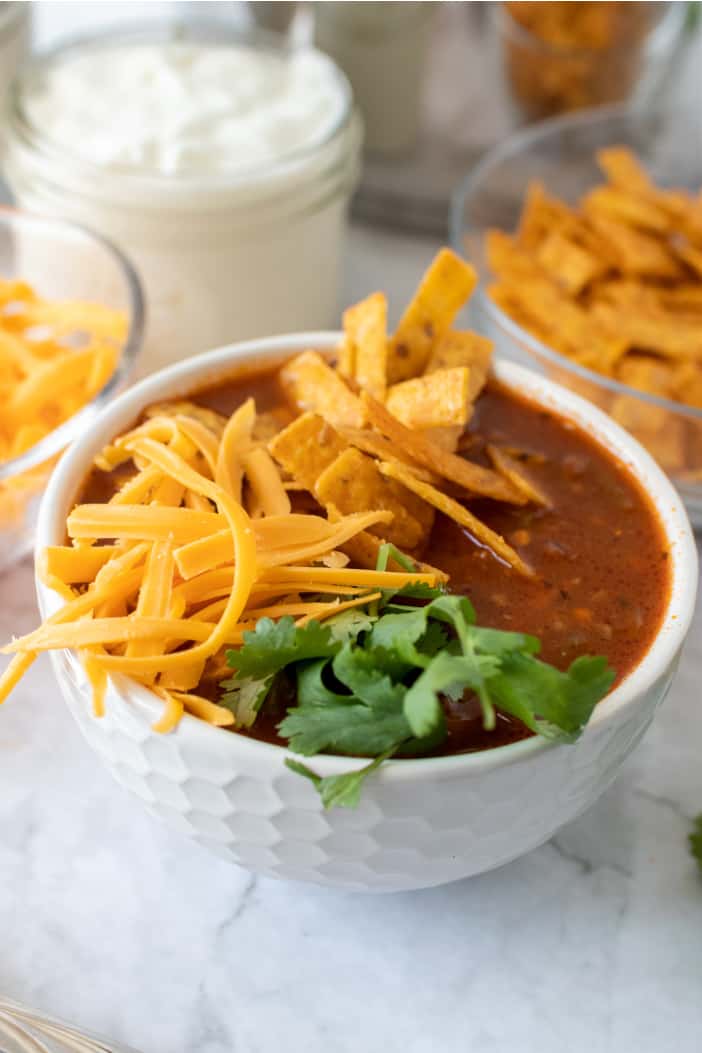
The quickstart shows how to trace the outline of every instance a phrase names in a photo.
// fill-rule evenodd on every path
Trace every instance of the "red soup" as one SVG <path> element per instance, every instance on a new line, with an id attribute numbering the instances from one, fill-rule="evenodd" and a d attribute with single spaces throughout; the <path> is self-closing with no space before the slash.
<path id="1" fill-rule="evenodd" d="M 578 427 L 492 380 L 480 396 L 462 446 L 473 461 L 489 464 L 485 449 L 491 443 L 510 450 L 549 500 L 549 507 L 507 505 L 486 499 L 471 502 L 471 511 L 502 536 L 536 572 L 533 578 L 521 577 L 451 519 L 439 513 L 421 558 L 449 574 L 449 590 L 470 597 L 480 624 L 532 633 L 542 641 L 541 657 L 562 669 L 584 653 L 606 655 L 620 682 L 643 658 L 660 626 L 670 589 L 669 554 L 660 522 L 646 494 L 626 468 Z M 258 412 L 273 412 L 283 425 L 294 416 L 285 400 L 275 368 L 226 382 L 191 396 L 192 402 L 228 415 L 249 396 L 255 397 Z M 484 731 L 480 707 L 444 701 L 449 734 L 437 752 L 451 754 L 503 745 L 532 734 L 517 720 L 499 713 L 496 730 Z M 252 728 L 242 734 L 285 745 L 275 729 L 294 697 L 284 691 L 269 699 Z M 80 499 L 87 502 L 102 502 L 109 498 L 133 466 L 108 473 L 94 469 Z M 198 692 L 217 700 L 219 683 L 203 681 Z M 315 510 L 309 494 L 295 496 L 301 511 Z"/>

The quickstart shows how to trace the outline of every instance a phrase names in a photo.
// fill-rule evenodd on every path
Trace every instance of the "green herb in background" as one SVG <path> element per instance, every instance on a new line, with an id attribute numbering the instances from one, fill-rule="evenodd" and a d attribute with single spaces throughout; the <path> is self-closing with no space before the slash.
<path id="1" fill-rule="evenodd" d="M 224 683 L 221 704 L 233 710 L 238 723 L 250 727 L 268 696 L 284 678 L 297 699 L 277 728 L 295 753 L 310 757 L 323 752 L 370 758 L 366 765 L 350 773 L 323 778 L 297 760 L 287 759 L 288 768 L 312 780 L 327 807 L 357 805 L 363 781 L 391 756 L 421 756 L 435 750 L 447 735 L 441 697 L 458 701 L 468 692 L 480 699 L 485 729 L 494 729 L 497 710 L 513 715 L 536 733 L 553 740 L 572 742 L 580 735 L 598 701 L 609 691 L 615 675 L 603 657 L 582 656 L 563 672 L 537 658 L 540 642 L 532 636 L 476 626 L 474 609 L 466 597 L 443 594 L 442 590 L 411 586 L 398 592 L 387 591 L 365 611 L 358 609 L 344 613 L 322 625 L 313 621 L 298 629 L 291 618 L 259 620 L 254 631 L 245 632 L 243 648 L 226 654 L 235 675 Z M 398 558 L 388 545 L 381 558 Z"/>
<path id="2" fill-rule="evenodd" d="M 693 823 L 693 829 L 688 838 L 691 852 L 702 871 L 702 813 L 696 817 Z"/>

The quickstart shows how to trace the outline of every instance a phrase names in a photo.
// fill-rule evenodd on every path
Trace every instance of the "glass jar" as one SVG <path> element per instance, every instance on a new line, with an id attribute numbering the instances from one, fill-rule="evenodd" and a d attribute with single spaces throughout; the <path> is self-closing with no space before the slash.
<path id="1" fill-rule="evenodd" d="M 10 83 L 29 50 L 31 21 L 31 4 L 27 2 L 7 2 L 3 1 L 0 5 L 0 101 L 4 98 Z"/>
<path id="2" fill-rule="evenodd" d="M 381 2 L 319 2 L 314 4 L 316 44 L 337 62 L 349 78 L 364 122 L 366 148 L 369 153 L 385 156 L 406 155 L 416 144 L 420 125 L 422 84 L 429 42 L 433 3 L 405 1 L 401 3 Z"/>
<path id="3" fill-rule="evenodd" d="M 286 57 L 290 53 L 268 37 L 234 34 L 221 25 L 144 28 L 77 40 L 31 62 L 11 93 L 5 176 L 19 204 L 32 210 L 68 218 L 95 229 L 124 249 L 135 263 L 146 291 L 148 320 L 143 360 L 148 371 L 200 351 L 233 341 L 303 329 L 325 329 L 335 324 L 348 201 L 358 179 L 361 133 L 347 80 L 328 58 L 314 52 L 329 67 L 330 81 L 338 95 L 338 118 L 329 132 L 303 149 L 283 151 L 270 162 L 238 164 L 229 171 L 170 173 L 122 164 L 97 164 L 52 140 L 50 130 L 31 124 L 26 101 L 48 64 L 66 62 L 93 50 L 145 44 L 195 43 L 216 46 L 242 44 Z"/>
<path id="4" fill-rule="evenodd" d="M 660 100 L 660 91 L 684 43 L 687 4 L 664 2 L 625 2 L 610 0 L 572 5 L 564 3 L 500 2 L 490 8 L 501 50 L 507 84 L 520 115 L 527 121 L 541 120 L 567 112 L 630 100 L 641 106 Z"/>

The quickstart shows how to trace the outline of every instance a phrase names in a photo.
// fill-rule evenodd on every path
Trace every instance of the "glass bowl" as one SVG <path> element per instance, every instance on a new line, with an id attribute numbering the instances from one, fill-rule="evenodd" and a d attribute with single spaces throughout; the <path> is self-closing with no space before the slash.
<path id="1" fill-rule="evenodd" d="M 536 17 L 535 26 L 550 22 L 557 39 L 563 35 L 564 24 L 554 27 L 548 11 L 552 6 L 564 10 L 566 5 L 493 3 L 491 11 L 502 58 L 505 79 L 513 102 L 525 121 L 538 120 L 575 110 L 628 101 L 649 102 L 661 89 L 683 44 L 688 4 L 664 2 L 578 4 L 579 10 L 569 16 L 569 30 L 561 43 L 549 42 L 525 27 L 531 22 L 527 11 L 524 25 L 512 9 L 531 8 Z M 583 40 L 576 47 L 572 40 Z"/>
<path id="2" fill-rule="evenodd" d="M 121 347 L 115 370 L 107 382 L 91 401 L 19 456 L 0 462 L 0 573 L 32 549 L 39 500 L 55 461 L 66 446 L 79 434 L 85 433 L 97 413 L 111 398 L 125 387 L 132 373 L 141 344 L 144 321 L 144 305 L 140 282 L 130 262 L 108 242 L 85 228 L 64 221 L 46 218 L 4 207 L 0 211 L 0 279 L 26 281 L 41 297 L 51 301 L 75 300 L 96 302 L 124 312 L 128 319 L 127 335 Z"/>
<path id="3" fill-rule="evenodd" d="M 548 346 L 516 323 L 488 297 L 484 285 L 491 275 L 486 262 L 484 238 L 487 229 L 495 227 L 510 231 L 516 228 L 529 182 L 538 179 L 551 194 L 571 203 L 603 179 L 594 157 L 598 148 L 625 144 L 638 155 L 657 184 L 697 190 L 702 186 L 702 112 L 662 110 L 645 111 L 617 105 L 550 120 L 520 132 L 489 152 L 455 191 L 451 211 L 451 238 L 454 248 L 474 262 L 482 281 L 470 305 L 473 326 L 493 340 L 497 353 L 525 363 L 597 404 L 621 423 L 653 454 L 678 488 L 694 525 L 702 528 L 702 410 L 650 394 L 580 366 Z"/>

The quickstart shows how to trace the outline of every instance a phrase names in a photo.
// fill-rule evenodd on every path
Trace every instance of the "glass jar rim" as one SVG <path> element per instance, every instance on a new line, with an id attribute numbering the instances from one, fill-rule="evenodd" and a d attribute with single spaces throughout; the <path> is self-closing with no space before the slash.
<path id="1" fill-rule="evenodd" d="M 287 150 L 271 160 L 243 167 L 239 164 L 231 169 L 223 168 L 214 174 L 188 173 L 174 175 L 124 164 L 106 166 L 75 154 L 32 121 L 24 104 L 27 87 L 48 67 L 82 52 L 125 46 L 132 43 L 203 43 L 221 47 L 240 44 L 285 58 L 302 51 L 284 42 L 284 38 L 267 31 L 255 29 L 240 30 L 216 19 L 183 20 L 176 17 L 171 19 L 149 19 L 120 26 L 119 31 L 103 31 L 75 35 L 46 50 L 34 54 L 10 85 L 8 121 L 10 129 L 30 148 L 52 162 L 65 162 L 95 179 L 108 175 L 126 182 L 133 187 L 144 187 L 152 190 L 213 191 L 250 185 L 264 175 L 272 180 L 313 160 L 343 136 L 354 114 L 353 93 L 347 77 L 331 58 L 317 48 L 304 48 L 305 53 L 312 53 L 323 59 L 332 72 L 339 89 L 339 112 L 333 122 L 318 138 L 302 147 Z"/>

